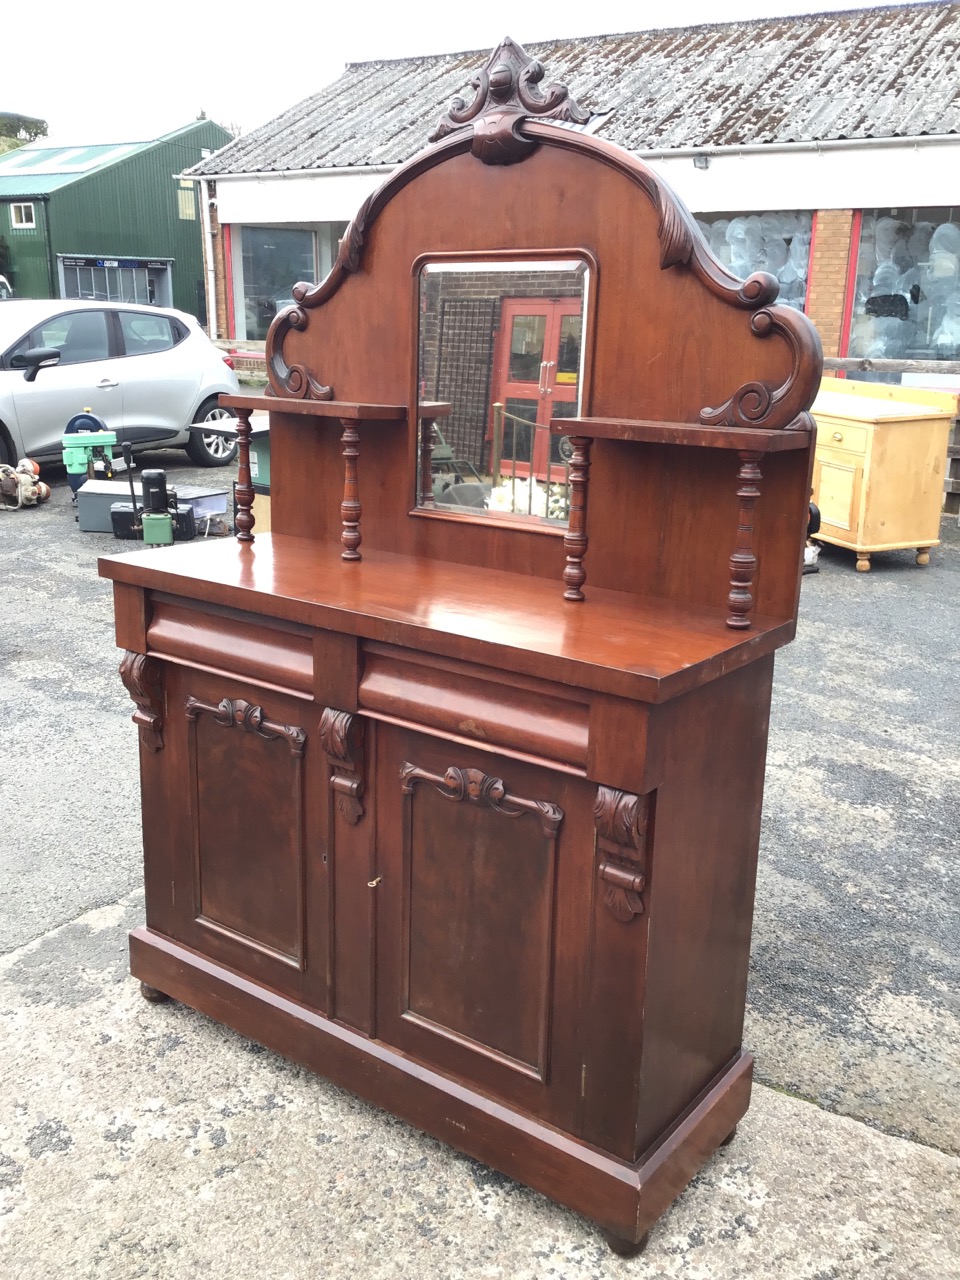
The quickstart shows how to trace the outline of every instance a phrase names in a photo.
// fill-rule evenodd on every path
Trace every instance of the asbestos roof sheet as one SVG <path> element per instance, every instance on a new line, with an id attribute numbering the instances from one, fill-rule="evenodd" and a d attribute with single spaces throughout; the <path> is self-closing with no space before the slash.
<path id="1" fill-rule="evenodd" d="M 605 116 L 590 123 L 589 131 L 639 153 L 684 148 L 960 133 L 960 4 L 940 2 L 542 42 L 525 47 L 546 66 L 546 81 L 561 80 L 583 108 Z M 485 50 L 348 65 L 338 80 L 194 167 L 193 174 L 215 175 L 398 164 L 420 150 L 453 96 L 474 97 L 468 83 L 490 54 Z"/>

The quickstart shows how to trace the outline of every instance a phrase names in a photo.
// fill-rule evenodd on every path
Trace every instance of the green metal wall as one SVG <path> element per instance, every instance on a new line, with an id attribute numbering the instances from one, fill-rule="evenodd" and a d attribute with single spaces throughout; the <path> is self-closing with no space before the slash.
<path id="1" fill-rule="evenodd" d="M 201 150 L 217 150 L 230 140 L 230 134 L 209 120 L 200 122 L 132 156 L 49 194 L 49 242 L 54 274 L 54 293 L 60 291 L 56 271 L 56 254 L 105 257 L 172 258 L 173 306 L 197 316 L 203 287 L 202 232 L 195 183 L 188 194 L 194 219 L 181 218 L 176 175 L 201 160 Z M 17 287 L 17 293 L 27 297 L 28 289 Z M 51 296 L 47 291 L 32 296 Z"/>
<path id="2" fill-rule="evenodd" d="M 0 232 L 9 246 L 11 263 L 10 282 L 18 297 L 46 298 L 56 296 L 55 280 L 51 278 L 47 249 L 47 206 L 44 199 L 25 197 L 21 199 L 4 201 L 0 206 Z M 31 229 L 13 228 L 11 207 L 13 203 L 33 203 L 36 227 Z"/>

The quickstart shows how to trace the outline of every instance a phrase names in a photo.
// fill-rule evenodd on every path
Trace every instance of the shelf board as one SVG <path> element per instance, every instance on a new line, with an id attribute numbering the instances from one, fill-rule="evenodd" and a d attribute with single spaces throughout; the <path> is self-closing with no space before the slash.
<path id="1" fill-rule="evenodd" d="M 327 418 L 367 420 L 381 422 L 405 422 L 407 417 L 407 406 L 401 405 L 369 404 L 353 402 L 306 400 L 264 395 L 221 395 L 220 404 L 225 407 Z"/>
<path id="2" fill-rule="evenodd" d="M 806 449 L 810 443 L 811 433 L 806 429 L 797 430 L 723 427 L 671 422 L 590 417 L 586 418 L 552 418 L 550 426 L 551 435 L 581 435 L 590 438 L 751 451 L 766 453 Z"/>

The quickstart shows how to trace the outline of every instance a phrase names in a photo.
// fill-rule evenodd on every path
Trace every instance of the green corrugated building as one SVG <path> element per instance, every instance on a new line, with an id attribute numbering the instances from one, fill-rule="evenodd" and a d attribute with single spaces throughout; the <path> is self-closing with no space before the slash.
<path id="1" fill-rule="evenodd" d="M 194 183 L 176 176 L 230 141 L 231 134 L 210 120 L 199 120 L 152 141 L 55 148 L 38 141 L 0 157 L 0 273 L 8 277 L 18 297 L 51 298 L 60 297 L 155 303 L 192 313 L 205 323 L 200 211 Z"/>

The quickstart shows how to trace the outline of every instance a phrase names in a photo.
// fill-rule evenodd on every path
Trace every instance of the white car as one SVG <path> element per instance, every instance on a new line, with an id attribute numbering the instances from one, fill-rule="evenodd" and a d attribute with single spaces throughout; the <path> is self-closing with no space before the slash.
<path id="1" fill-rule="evenodd" d="M 118 445 L 128 441 L 135 447 L 183 447 L 197 465 L 214 466 L 229 463 L 236 455 L 236 443 L 220 435 L 191 432 L 188 427 L 232 416 L 217 403 L 220 393 L 237 393 L 239 384 L 228 359 L 208 338 L 194 318 L 182 312 L 149 306 L 94 301 L 9 299 L 0 308 L 0 461 L 12 463 L 24 455 L 44 462 L 61 458 L 61 438 L 69 418 L 87 409 L 117 432 Z"/>

